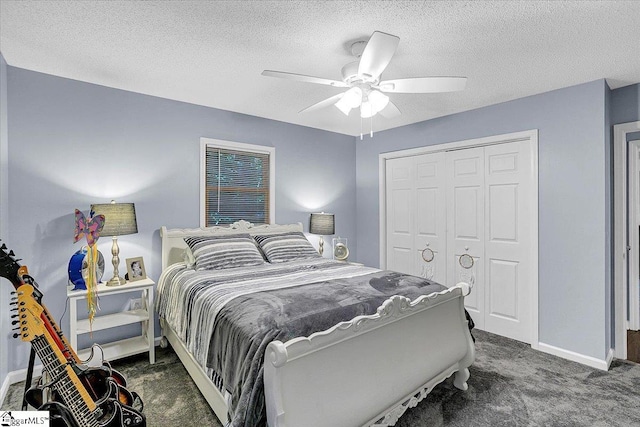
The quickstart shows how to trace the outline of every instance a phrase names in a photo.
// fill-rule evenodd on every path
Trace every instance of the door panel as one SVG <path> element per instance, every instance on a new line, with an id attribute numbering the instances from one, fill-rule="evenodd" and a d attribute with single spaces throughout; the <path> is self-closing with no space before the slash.
<path id="1" fill-rule="evenodd" d="M 517 207 L 518 203 L 518 192 L 519 186 L 516 184 L 503 184 L 501 185 L 492 185 L 488 186 L 488 193 L 489 235 L 488 237 L 490 241 L 499 242 L 512 242 L 517 243 L 518 239 L 518 211 Z M 505 215 L 504 212 L 510 212 L 514 214 Z"/>
<path id="2" fill-rule="evenodd" d="M 386 163 L 386 180 L 387 198 L 386 202 L 387 224 L 387 268 L 393 270 L 409 274 L 415 274 L 415 262 L 413 245 L 414 235 L 413 227 L 415 206 L 413 193 L 415 185 L 414 172 L 414 159 L 408 158 L 389 159 Z"/>
<path id="3" fill-rule="evenodd" d="M 409 210 L 412 205 L 412 193 L 411 189 L 395 189 L 391 191 L 394 203 L 390 207 L 392 211 L 393 229 L 394 233 L 400 234 L 403 236 L 410 234 L 412 231 L 411 223 L 412 217 L 412 212 Z"/>
<path id="4" fill-rule="evenodd" d="M 439 195 L 437 189 L 431 188 L 420 188 L 416 190 L 417 209 L 418 213 L 417 218 L 417 233 L 422 236 L 429 237 L 435 237 L 439 234 L 437 232 L 438 226 L 438 209 L 443 207 L 438 204 Z"/>
<path id="5" fill-rule="evenodd" d="M 490 289 L 489 293 L 491 300 L 487 305 L 490 311 L 488 315 L 501 317 L 512 320 L 517 320 L 519 316 L 517 303 L 519 290 L 518 263 L 513 261 L 494 259 L 489 259 L 487 285 Z"/>
<path id="6" fill-rule="evenodd" d="M 416 270 L 414 274 L 431 279 L 446 286 L 451 286 L 447 283 L 446 260 L 446 213 L 445 184 L 446 180 L 445 171 L 445 153 L 434 153 L 425 155 L 415 156 L 416 180 L 416 231 L 414 241 L 414 254 L 416 261 Z M 428 261 L 432 254 L 434 259 Z M 423 250 L 426 255 L 423 259 Z"/>
<path id="7" fill-rule="evenodd" d="M 486 330 L 511 338 L 530 343 L 531 328 L 530 273 L 530 259 L 528 252 L 531 242 L 529 219 L 530 166 L 530 157 L 527 144 L 515 142 L 486 147 L 486 183 L 488 195 L 485 208 L 486 218 L 487 240 L 485 244 L 485 254 L 488 261 L 485 300 L 485 326 Z"/>
<path id="8" fill-rule="evenodd" d="M 473 286 L 471 294 L 465 298 L 465 306 L 479 329 L 485 329 L 484 322 L 484 228 L 484 148 L 472 148 L 449 152 L 446 157 L 447 173 L 447 180 L 446 184 L 447 192 L 447 258 L 448 278 L 449 282 L 454 283 L 461 281 L 470 282 Z M 473 267 L 467 269 L 463 268 L 458 261 L 462 254 L 467 254 L 474 259 Z"/>
<path id="9" fill-rule="evenodd" d="M 455 238 L 469 240 L 480 241 L 481 229 L 485 226 L 482 222 L 481 210 L 483 206 L 482 200 L 482 188 L 480 185 L 471 187 L 453 187 L 454 196 L 454 228 Z"/>
<path id="10" fill-rule="evenodd" d="M 391 248 L 391 252 L 389 256 L 389 260 L 392 266 L 387 268 L 396 271 L 403 272 L 409 274 L 413 271 L 414 267 L 414 259 L 412 255 L 413 251 L 409 248 L 395 246 Z"/>

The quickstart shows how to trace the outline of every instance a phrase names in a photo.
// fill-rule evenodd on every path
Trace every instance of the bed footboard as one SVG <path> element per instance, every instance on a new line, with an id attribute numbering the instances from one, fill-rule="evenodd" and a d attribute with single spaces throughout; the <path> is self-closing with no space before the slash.
<path id="1" fill-rule="evenodd" d="M 269 344 L 265 356 L 264 380 L 268 422 L 270 427 L 361 426 L 392 426 L 407 409 L 414 406 L 425 397 L 433 387 L 455 373 L 454 385 L 461 390 L 467 390 L 468 368 L 476 356 L 464 312 L 464 297 L 469 291 L 469 285 L 463 283 L 442 292 L 421 297 L 413 301 L 401 296 L 389 298 L 373 315 L 358 317 L 307 337 L 296 338 L 284 343 L 276 341 Z"/>

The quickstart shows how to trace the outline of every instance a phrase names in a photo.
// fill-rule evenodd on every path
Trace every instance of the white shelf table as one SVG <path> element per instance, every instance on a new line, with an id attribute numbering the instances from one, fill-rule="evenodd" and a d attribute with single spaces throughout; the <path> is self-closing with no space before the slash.
<path id="1" fill-rule="evenodd" d="M 124 293 L 140 292 L 142 304 L 140 309 L 123 311 L 118 313 L 103 315 L 96 314 L 91 326 L 88 319 L 78 319 L 77 305 L 79 301 L 87 301 L 87 290 L 68 290 L 67 293 L 70 303 L 70 343 L 82 360 L 86 360 L 90 354 L 91 349 L 77 349 L 77 340 L 79 335 L 130 324 L 140 323 L 142 330 L 141 336 L 100 344 L 104 352 L 104 360 L 113 360 L 144 352 L 149 352 L 149 360 L 151 364 L 155 364 L 154 301 L 154 288 L 155 282 L 148 278 L 132 282 L 127 282 L 123 285 L 117 286 L 108 286 L 104 283 L 98 284 L 98 297 L 103 298 L 113 295 Z"/>

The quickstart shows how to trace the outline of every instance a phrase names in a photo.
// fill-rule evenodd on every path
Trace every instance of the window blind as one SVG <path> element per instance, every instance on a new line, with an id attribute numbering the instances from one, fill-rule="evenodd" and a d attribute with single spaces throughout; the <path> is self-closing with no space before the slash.
<path id="1" fill-rule="evenodd" d="M 255 224 L 269 224 L 270 191 L 269 187 L 270 179 L 270 154 L 265 153 L 242 151 L 212 146 L 206 146 L 206 173 L 205 210 L 206 226 L 225 225 L 241 220 L 245 220 Z"/>

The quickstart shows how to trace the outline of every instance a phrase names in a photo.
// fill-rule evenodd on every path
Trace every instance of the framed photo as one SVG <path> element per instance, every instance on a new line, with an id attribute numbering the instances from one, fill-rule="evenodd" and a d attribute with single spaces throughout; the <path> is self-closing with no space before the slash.
<path id="1" fill-rule="evenodd" d="M 135 258 L 127 258 L 126 261 L 128 277 L 128 281 L 132 282 L 134 281 L 141 280 L 146 278 L 146 271 L 144 266 L 143 257 L 137 257 Z"/>

